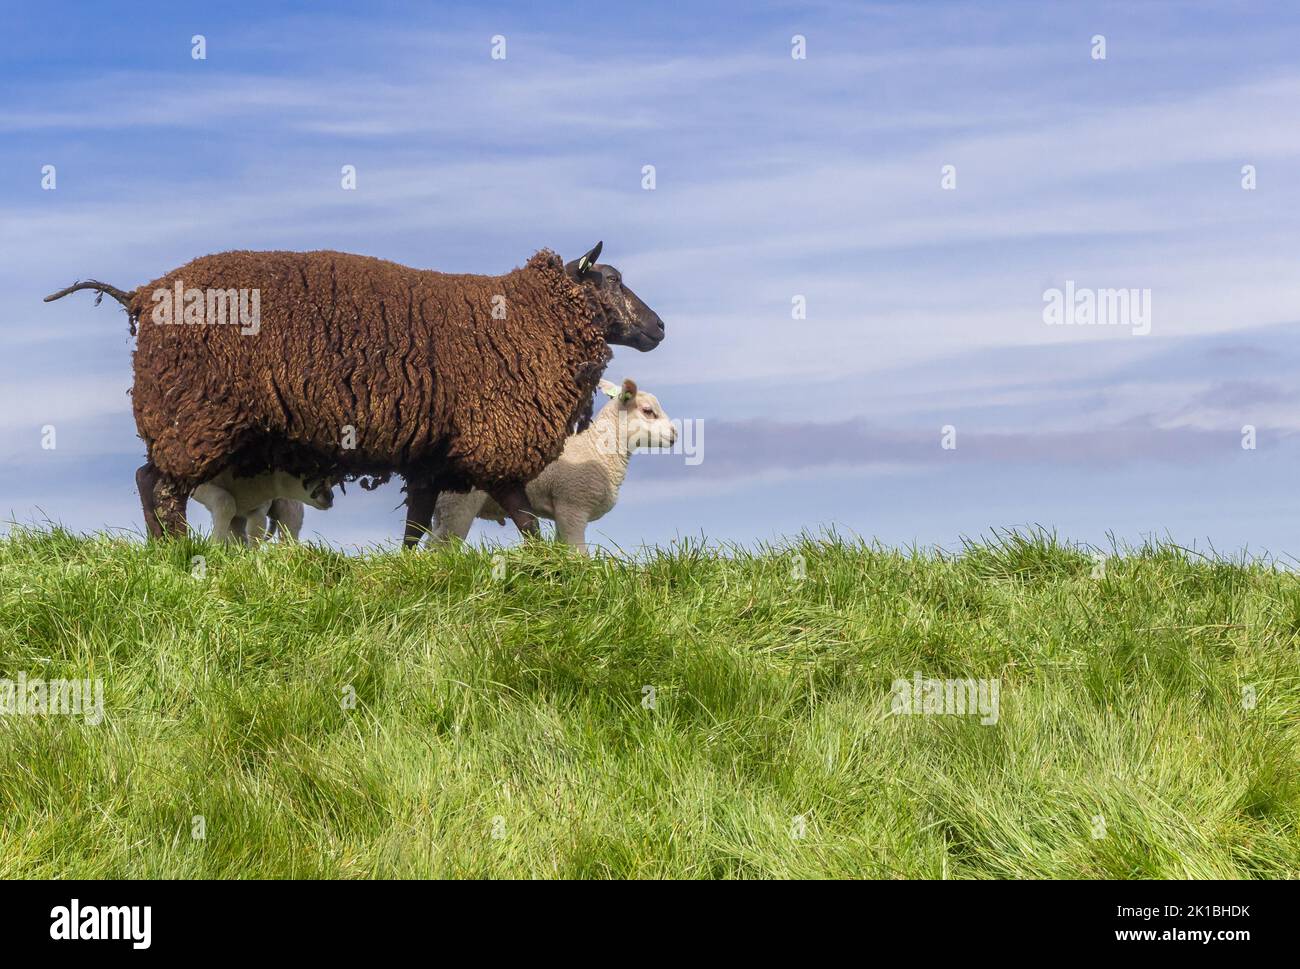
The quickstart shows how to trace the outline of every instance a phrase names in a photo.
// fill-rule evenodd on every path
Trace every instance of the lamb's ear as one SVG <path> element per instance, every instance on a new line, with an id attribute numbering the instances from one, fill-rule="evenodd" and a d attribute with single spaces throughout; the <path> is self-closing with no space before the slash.
<path id="1" fill-rule="evenodd" d="M 637 393 L 637 386 L 632 379 L 628 378 L 623 381 L 622 389 L 618 396 L 620 401 L 625 405 L 635 400 Z"/>
<path id="2" fill-rule="evenodd" d="M 594 248 L 580 258 L 578 262 L 577 271 L 580 275 L 596 263 L 603 246 L 603 240 L 598 242 Z"/>
<path id="3" fill-rule="evenodd" d="M 600 379 L 598 385 L 600 390 L 610 398 L 615 398 L 619 396 L 620 392 L 620 387 L 605 379 Z"/>

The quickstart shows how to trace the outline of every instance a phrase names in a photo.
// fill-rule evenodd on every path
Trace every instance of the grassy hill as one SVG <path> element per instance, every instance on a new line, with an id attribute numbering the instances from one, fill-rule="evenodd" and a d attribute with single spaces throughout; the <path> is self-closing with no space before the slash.
<path id="1" fill-rule="evenodd" d="M 360 877 L 1300 877 L 1300 578 L 1264 564 L 1207 560 L 1168 546 L 1131 550 L 1104 563 L 1044 536 L 1004 536 L 954 557 L 899 553 L 829 540 L 728 557 L 680 546 L 633 563 L 576 558 L 555 547 L 350 557 L 313 547 L 234 550 L 193 541 L 150 547 L 124 541 L 21 530 L 0 541 L 0 678 L 103 679 L 105 716 L 0 714 L 0 877 Z M 973 716 L 892 714 L 891 684 L 917 676 L 997 681 L 997 724 Z"/>

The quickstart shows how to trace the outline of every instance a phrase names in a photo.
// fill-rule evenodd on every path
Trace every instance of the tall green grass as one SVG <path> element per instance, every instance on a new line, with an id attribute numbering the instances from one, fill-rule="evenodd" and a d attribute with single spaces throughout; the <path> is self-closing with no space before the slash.
<path id="1" fill-rule="evenodd" d="M 0 677 L 103 678 L 106 717 L 96 726 L 77 716 L 0 716 L 0 877 L 463 877 L 1298 878 L 1300 866 L 1300 578 L 1264 563 L 1207 559 L 1161 544 L 1127 550 L 1098 569 L 1091 555 L 1042 534 L 996 536 L 957 555 L 902 553 L 832 539 L 723 555 L 685 544 L 628 561 L 581 559 L 556 546 L 351 556 L 311 546 L 239 550 L 187 541 L 160 545 L 21 529 L 0 542 Z M 922 676 L 998 680 L 999 722 L 986 726 L 975 716 L 891 714 L 891 682 Z"/>

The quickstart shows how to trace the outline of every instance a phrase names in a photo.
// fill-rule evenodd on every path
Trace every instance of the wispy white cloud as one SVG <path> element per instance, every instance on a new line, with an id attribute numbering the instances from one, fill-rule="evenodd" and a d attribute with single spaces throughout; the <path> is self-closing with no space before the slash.
<path id="1" fill-rule="evenodd" d="M 1069 277 L 1154 289 L 1162 325 L 1191 334 L 1289 318 L 1300 299 L 1300 283 L 1291 283 L 1285 242 L 1298 226 L 1278 209 L 1295 192 L 1268 167 L 1300 156 L 1300 129 L 1293 122 L 1300 76 L 1277 76 L 1135 106 L 1108 102 L 1086 113 L 1029 94 L 1019 112 L 994 107 L 965 124 L 931 113 L 936 128 L 921 139 L 875 139 L 868 153 L 843 128 L 866 124 L 879 131 L 916 122 L 909 102 L 886 111 L 845 111 L 844 100 L 801 99 L 773 53 L 744 52 L 636 60 L 542 53 L 520 70 L 483 61 L 472 71 L 399 61 L 386 81 L 120 74 L 73 87 L 46 100 L 49 114 L 0 119 L 77 130 L 92 116 L 119 126 L 190 127 L 239 118 L 248 131 L 227 141 L 237 168 L 202 190 L 193 178 L 150 178 L 108 201 L 61 205 L 46 196 L 15 208 L 2 231 L 24 242 L 10 271 L 25 280 L 63 265 L 130 273 L 136 283 L 204 250 L 241 245 L 359 248 L 442 268 L 477 268 L 453 260 L 492 247 L 500 270 L 520 261 L 534 245 L 566 243 L 577 225 L 605 237 L 641 287 L 695 343 L 688 354 L 665 344 L 665 359 L 704 380 L 729 372 L 759 376 L 792 370 L 818 376 L 977 346 L 1102 337 L 1106 332 L 1053 330 L 1040 325 L 1041 292 Z M 954 50 L 839 56 L 814 75 L 813 93 L 882 71 L 1014 61 L 1017 50 Z M 486 157 L 465 158 L 455 150 L 416 162 L 421 135 L 460 133 L 497 148 Z M 678 160 L 699 129 L 731 142 L 731 151 L 684 168 Z M 291 134 L 302 126 L 368 130 L 334 147 Z M 1245 157 L 1260 165 L 1264 188 L 1256 195 L 1239 190 L 1236 164 Z M 738 118 L 770 97 L 753 140 L 738 141 Z M 789 325 L 789 299 L 804 294 L 813 308 L 807 328 Z M 639 191 L 640 163 L 661 156 L 658 190 Z M 360 161 L 360 192 L 338 190 L 338 166 Z M 370 137 L 397 141 L 392 156 L 363 160 Z M 939 165 L 958 165 L 958 191 L 939 191 Z M 598 101 L 586 90 L 592 70 L 605 77 Z M 715 99 L 696 96 L 706 85 L 724 86 Z M 1062 52 L 1029 48 L 1039 63 Z M 277 147 L 273 155 L 252 147 L 264 138 Z"/>

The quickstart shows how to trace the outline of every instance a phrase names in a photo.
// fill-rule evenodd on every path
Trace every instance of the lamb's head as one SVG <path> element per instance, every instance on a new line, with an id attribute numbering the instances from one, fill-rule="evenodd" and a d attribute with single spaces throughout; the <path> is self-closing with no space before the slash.
<path id="1" fill-rule="evenodd" d="M 565 273 L 581 287 L 595 319 L 604 327 L 606 343 L 633 347 L 643 352 L 654 349 L 664 338 L 664 324 L 660 317 L 624 284 L 621 273 L 613 266 L 596 263 L 604 243 L 599 241 L 594 248 L 579 259 L 566 264 Z"/>
<path id="2" fill-rule="evenodd" d="M 334 500 L 333 487 L 335 480 L 323 478 L 299 478 L 282 472 L 276 484 L 277 497 L 300 501 L 309 506 L 319 510 L 327 510 L 332 507 Z"/>
<path id="3" fill-rule="evenodd" d="M 334 495 L 332 482 L 326 479 L 308 479 L 303 482 L 304 489 L 308 492 L 309 497 L 302 499 L 304 503 L 319 510 L 329 510 L 334 502 Z"/>
<path id="4" fill-rule="evenodd" d="M 656 396 L 640 390 L 632 379 L 625 379 L 620 387 L 606 380 L 600 380 L 600 389 L 613 399 L 606 406 L 616 421 L 617 448 L 624 453 L 629 453 L 639 448 L 670 447 L 675 443 L 677 435 L 676 428 L 663 410 Z"/>

